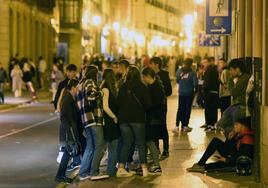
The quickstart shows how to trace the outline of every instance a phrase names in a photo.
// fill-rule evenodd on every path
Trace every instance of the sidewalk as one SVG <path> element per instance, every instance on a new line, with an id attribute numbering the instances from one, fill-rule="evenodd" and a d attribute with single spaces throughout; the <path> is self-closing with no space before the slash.
<path id="1" fill-rule="evenodd" d="M 84 188 L 88 187 L 113 188 L 144 188 L 148 187 L 167 188 L 237 188 L 235 187 L 244 188 L 259 188 L 262 186 L 254 181 L 254 176 L 244 177 L 236 175 L 235 172 L 202 174 L 198 173 L 189 173 L 185 170 L 199 160 L 205 149 L 208 143 L 217 134 L 213 133 L 205 133 L 200 127 L 204 122 L 204 113 L 202 109 L 195 109 L 193 110 L 190 122 L 190 126 L 193 127 L 193 131 L 189 133 L 181 133 L 175 136 L 172 132 L 173 127 L 174 129 L 177 107 L 177 96 L 175 95 L 169 97 L 168 103 L 169 107 L 168 114 L 168 125 L 170 144 L 170 157 L 160 162 L 163 172 L 161 176 L 152 176 L 145 178 L 136 175 L 129 178 L 111 178 L 106 180 L 96 181 L 84 180 L 86 181 L 80 181 L 76 179 L 74 183 L 68 186 L 68 188 Z"/>
<path id="2" fill-rule="evenodd" d="M 4 104 L 0 104 L 0 112 L 4 110 L 6 110 L 17 107 L 22 105 L 29 104 L 33 101 L 32 100 L 30 96 L 28 91 L 23 91 L 21 97 L 15 97 L 13 93 L 9 91 L 5 92 L 5 102 Z M 47 91 L 37 91 L 38 101 L 46 102 L 51 101 L 51 96 L 52 96 L 51 92 Z"/>

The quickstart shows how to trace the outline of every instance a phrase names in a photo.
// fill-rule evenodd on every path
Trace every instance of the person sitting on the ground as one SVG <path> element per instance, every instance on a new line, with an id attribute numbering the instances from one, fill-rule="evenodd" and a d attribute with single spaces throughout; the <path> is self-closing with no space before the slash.
<path id="1" fill-rule="evenodd" d="M 224 142 L 218 138 L 214 137 L 208 146 L 205 152 L 201 158 L 198 163 L 196 163 L 191 167 L 186 169 L 189 172 L 199 172 L 203 173 L 206 171 L 213 171 L 217 169 L 222 169 L 230 167 L 234 167 L 236 164 L 236 160 L 241 156 L 245 156 L 253 159 L 254 152 L 253 149 L 254 138 L 252 129 L 250 127 L 250 121 L 251 123 L 250 117 L 246 117 L 235 121 L 233 130 L 230 133 L 228 137 L 225 142 Z M 217 158 L 217 162 L 206 164 L 207 160 L 217 151 L 220 155 L 214 156 Z"/>

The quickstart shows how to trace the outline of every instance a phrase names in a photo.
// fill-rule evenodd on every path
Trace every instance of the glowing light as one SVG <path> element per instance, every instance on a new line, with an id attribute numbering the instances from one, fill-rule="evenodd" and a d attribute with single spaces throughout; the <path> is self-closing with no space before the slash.
<path id="1" fill-rule="evenodd" d="M 83 12 L 82 21 L 82 27 L 85 28 L 89 25 L 90 22 L 89 17 L 89 11 L 88 10 L 84 10 Z"/>
<path id="2" fill-rule="evenodd" d="M 113 25 L 113 29 L 117 32 L 119 32 L 120 28 L 120 23 L 119 22 L 115 22 L 111 25 Z"/>
<path id="3" fill-rule="evenodd" d="M 176 45 L 176 41 L 172 41 L 171 44 L 173 47 Z"/>
<path id="4" fill-rule="evenodd" d="M 198 17 L 197 11 L 194 11 L 194 19 L 196 22 L 197 19 L 197 15 Z"/>
<path id="5" fill-rule="evenodd" d="M 197 4 L 201 4 L 205 1 L 203 0 L 195 0 L 195 3 Z"/>
<path id="6" fill-rule="evenodd" d="M 187 27 L 193 27 L 194 23 L 194 16 L 190 14 L 186 15 L 185 15 L 183 19 L 184 26 Z"/>
<path id="7" fill-rule="evenodd" d="M 102 33 L 104 36 L 108 36 L 109 34 L 109 28 L 110 30 L 109 26 L 105 26 L 104 28 L 103 26 Z"/>
<path id="8" fill-rule="evenodd" d="M 181 48 L 184 46 L 184 42 L 182 40 L 179 45 L 180 49 Z"/>
<path id="9" fill-rule="evenodd" d="M 179 35 L 180 37 L 184 37 L 184 33 L 182 32 L 180 32 Z"/>
<path id="10" fill-rule="evenodd" d="M 145 40 L 143 35 L 141 34 L 136 34 L 135 39 L 136 44 L 139 46 L 144 46 Z"/>
<path id="11" fill-rule="evenodd" d="M 121 54 L 122 54 L 122 48 L 120 46 L 118 49 L 118 53 Z"/>
<path id="12" fill-rule="evenodd" d="M 132 30 L 130 31 L 129 31 L 128 35 L 128 39 L 131 40 L 133 40 L 135 38 L 136 32 Z"/>
<path id="13" fill-rule="evenodd" d="M 97 26 L 101 24 L 101 17 L 99 16 L 93 16 L 92 19 L 92 24 L 95 26 Z"/>
<path id="14" fill-rule="evenodd" d="M 129 31 L 126 27 L 123 27 L 121 30 L 121 36 L 122 38 L 127 36 L 127 35 Z"/>

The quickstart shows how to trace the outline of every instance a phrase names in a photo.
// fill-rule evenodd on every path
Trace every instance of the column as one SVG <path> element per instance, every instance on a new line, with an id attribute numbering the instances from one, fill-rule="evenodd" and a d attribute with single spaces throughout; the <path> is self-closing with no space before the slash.
<path id="1" fill-rule="evenodd" d="M 7 68 L 10 54 L 9 53 L 9 20 L 9 3 L 8 3 L 4 0 L 0 0 L 0 11 L 1 15 L 0 24 L 0 62 L 2 62 L 5 68 Z"/>

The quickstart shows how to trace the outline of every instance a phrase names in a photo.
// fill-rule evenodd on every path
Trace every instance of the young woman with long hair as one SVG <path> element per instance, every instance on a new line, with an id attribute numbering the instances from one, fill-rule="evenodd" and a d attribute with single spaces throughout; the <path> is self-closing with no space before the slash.
<path id="1" fill-rule="evenodd" d="M 139 70 L 133 66 L 129 68 L 127 75 L 126 80 L 120 88 L 118 96 L 118 104 L 119 108 L 118 115 L 122 139 L 122 146 L 119 157 L 119 166 L 117 173 L 117 177 L 123 177 L 132 176 L 132 174 L 128 172 L 124 169 L 126 163 L 129 155 L 132 143 L 134 142 L 138 149 L 139 155 L 142 171 L 143 177 L 148 175 L 146 156 L 145 131 L 145 126 L 146 112 L 150 105 L 150 98 L 148 90 L 141 80 L 141 76 Z"/>
<path id="2" fill-rule="evenodd" d="M 112 69 L 105 69 L 103 73 L 103 81 L 100 88 L 102 89 L 103 97 L 103 107 L 104 115 L 103 113 L 104 121 L 104 125 L 103 129 L 104 135 L 104 139 L 106 142 L 108 146 L 108 163 L 107 172 L 110 177 L 115 176 L 116 172 L 117 152 L 118 140 L 120 136 L 120 129 L 118 123 L 117 114 L 118 116 L 118 110 L 117 99 L 118 91 L 116 85 L 115 73 L 114 73 Z"/>

